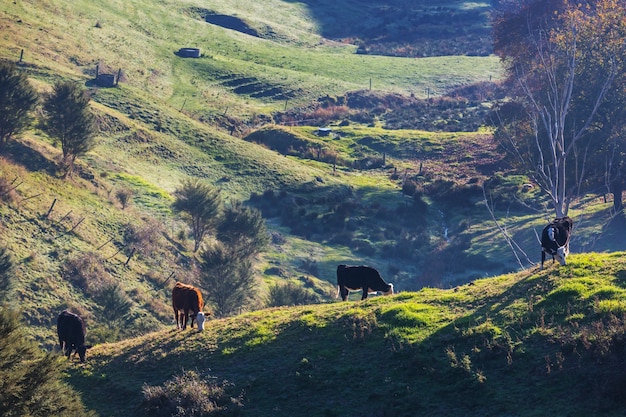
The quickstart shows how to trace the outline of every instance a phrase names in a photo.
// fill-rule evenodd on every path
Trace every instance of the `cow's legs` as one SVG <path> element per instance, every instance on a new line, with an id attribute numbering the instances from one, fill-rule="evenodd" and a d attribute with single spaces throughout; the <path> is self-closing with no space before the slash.
<path id="1" fill-rule="evenodd" d="M 185 330 L 187 325 L 188 317 L 188 313 L 189 312 L 185 311 L 182 319 L 183 319 L 182 329 Z"/>
<path id="2" fill-rule="evenodd" d="M 361 300 L 363 300 L 367 298 L 368 296 L 368 289 L 367 287 L 363 287 L 362 292 L 362 296 Z"/>
<path id="3" fill-rule="evenodd" d="M 60 343 L 63 354 L 65 356 L 69 359 L 71 353 L 71 349 L 68 343 L 66 342 L 61 341 Z"/>
<path id="4" fill-rule="evenodd" d="M 341 286 L 340 289 L 340 293 L 342 300 L 342 301 L 346 301 L 347 297 L 348 297 L 349 291 L 345 286 Z"/>
<path id="5" fill-rule="evenodd" d="M 180 329 L 179 317 L 179 313 L 177 309 L 174 309 L 175 321 L 176 321 L 177 329 Z"/>
<path id="6" fill-rule="evenodd" d="M 541 253 L 541 265 L 540 269 L 542 270 L 544 266 L 545 258 L 545 251 L 542 250 Z"/>

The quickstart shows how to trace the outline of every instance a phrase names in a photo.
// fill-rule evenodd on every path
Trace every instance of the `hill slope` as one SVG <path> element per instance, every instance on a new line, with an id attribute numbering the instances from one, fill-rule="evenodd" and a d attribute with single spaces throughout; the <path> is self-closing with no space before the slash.
<path id="1" fill-rule="evenodd" d="M 189 369 L 210 381 L 229 381 L 229 394 L 243 399 L 242 415 L 257 416 L 289 415 L 324 416 L 427 416 L 460 415 L 470 416 L 623 415 L 624 363 L 626 283 L 624 253 L 573 255 L 568 266 L 508 275 L 474 282 L 447 290 L 428 289 L 386 297 L 377 297 L 362 301 L 264 310 L 228 319 L 210 321 L 204 332 L 169 329 L 127 341 L 94 347 L 86 364 L 72 368 L 70 382 L 83 392 L 86 403 L 103 415 L 117 416 L 140 415 L 143 385 L 158 386 Z"/>
<path id="2" fill-rule="evenodd" d="M 337 2 L 233 1 L 116 1 L 99 4 L 85 0 L 0 2 L 0 58 L 17 62 L 40 92 L 48 91 L 55 81 L 73 79 L 89 89 L 100 132 L 96 147 L 81 160 L 75 177 L 62 182 L 56 170 L 60 150 L 36 123 L 12 143 L 0 160 L 0 239 L 16 264 L 11 299 L 23 309 L 30 333 L 47 350 L 55 346 L 54 319 L 66 307 L 86 317 L 93 342 L 114 341 L 170 326 L 169 289 L 174 281 L 199 282 L 185 222 L 171 210 L 172 193 L 186 178 L 199 178 L 220 187 L 227 201 L 242 200 L 263 210 L 272 233 L 272 244 L 256 266 L 260 289 L 247 309 L 263 308 L 269 285 L 294 281 L 320 301 L 331 298 L 337 263 L 366 263 L 374 265 L 400 289 L 445 286 L 519 269 L 485 210 L 480 185 L 490 178 L 497 178 L 497 209 L 508 216 L 506 227 L 535 260 L 539 253 L 533 232 L 546 221 L 536 192 L 523 192 L 525 178 L 497 176 L 503 165 L 487 130 L 447 133 L 412 130 L 406 121 L 429 109 L 424 126 L 455 127 L 465 112 L 489 109 L 480 86 L 502 74 L 497 57 L 458 55 L 418 59 L 361 54 L 351 41 L 324 38 L 333 20 L 323 11 L 351 12 L 346 18 L 366 21 L 372 9 L 358 6 L 373 2 Z M 596 198 L 575 209 L 579 224 L 572 250 L 624 248 L 619 232 L 609 239 L 597 239 L 611 204 Z M 274 122 L 295 114 L 333 121 L 332 135 L 320 137 L 315 126 L 276 126 Z M 457 1 L 440 11 L 449 16 L 450 8 L 475 7 L 482 11 L 466 24 L 481 25 L 485 5 Z M 443 93 L 457 91 L 464 86 L 476 96 L 464 108 Z M 101 87 L 95 82 L 96 72 L 120 75 L 114 88 Z M 199 47 L 203 53 L 199 59 L 185 59 L 176 54 L 180 47 Z M 388 113 L 395 115 L 394 125 L 407 128 L 392 130 L 379 126 Z M 264 135 L 284 142 L 279 151 L 271 139 L 259 145 L 251 140 Z M 540 211 L 515 210 L 518 200 L 529 201 Z M 391 102 L 414 107 L 405 113 L 389 111 Z M 428 99 L 435 97 L 447 108 L 445 118 Z M 130 191 L 133 200 L 126 207 L 117 193 Z M 353 116 L 351 100 L 366 110 Z M 411 193 L 403 189 L 407 182 L 414 187 Z M 439 7 L 434 2 L 424 2 L 424 7 Z"/>
<path id="3" fill-rule="evenodd" d="M 22 305 L 33 336 L 47 349 L 54 345 L 53 317 L 67 307 L 83 314 L 100 341 L 142 333 L 170 323 L 168 289 L 173 279 L 195 282 L 185 225 L 171 210 L 172 193 L 186 177 L 200 178 L 220 187 L 227 199 L 247 201 L 252 196 L 274 191 L 284 198 L 273 206 L 308 211 L 307 218 L 320 217 L 315 228 L 322 229 L 333 195 L 352 194 L 364 205 L 388 201 L 390 209 L 404 205 L 397 179 L 390 179 L 391 166 L 386 171 L 358 172 L 343 168 L 334 173 L 332 163 L 320 163 L 307 156 L 286 156 L 240 139 L 246 131 L 271 122 L 275 111 L 310 107 L 319 98 L 373 86 L 373 90 L 419 95 L 441 93 L 462 84 L 499 76 L 501 69 L 496 57 L 445 57 L 420 60 L 356 54 L 354 45 L 326 40 L 304 4 L 286 2 L 154 1 L 140 0 L 95 4 L 90 1 L 49 0 L 0 3 L 0 58 L 15 62 L 41 93 L 48 91 L 56 80 L 76 80 L 89 90 L 99 129 L 96 147 L 80 161 L 76 177 L 64 182 L 55 175 L 60 148 L 36 124 L 11 143 L 0 162 L 1 238 L 16 265 L 12 297 Z M 279 269 L 280 276 L 265 275 L 267 282 L 292 278 L 311 283 L 318 297 L 325 298 L 337 259 L 366 260 L 370 255 L 356 253 L 350 242 L 328 244 L 326 236 L 310 242 L 310 231 L 295 234 L 279 221 L 271 220 L 277 239 L 259 270 Z M 103 316 L 107 310 L 104 289 L 117 288 L 116 302 L 131 302 L 121 335 Z M 215 15 L 228 16 L 256 31 L 257 37 L 209 20 Z M 367 158 L 379 151 L 355 144 L 340 150 L 348 159 Z M 115 88 L 103 88 L 95 82 L 96 74 L 113 73 L 119 82 Z M 203 56 L 188 60 L 177 55 L 180 47 L 200 47 Z M 116 195 L 130 190 L 132 202 L 125 208 Z M 370 237 L 357 236 L 360 248 L 366 245 Z M 315 206 L 293 206 L 309 199 L 315 201 Z M 411 141 L 421 140 L 418 134 L 408 133 Z M 260 297 L 253 308 L 264 303 Z M 314 268 L 302 268 L 304 261 Z"/>

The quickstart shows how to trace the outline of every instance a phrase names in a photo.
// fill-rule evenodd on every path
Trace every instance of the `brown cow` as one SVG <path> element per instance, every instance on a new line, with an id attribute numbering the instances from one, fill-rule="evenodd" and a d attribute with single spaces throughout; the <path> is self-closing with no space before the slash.
<path id="1" fill-rule="evenodd" d="M 177 282 L 172 291 L 172 304 L 177 325 L 177 329 L 186 329 L 189 316 L 191 317 L 191 321 L 190 328 L 193 328 L 194 319 L 197 320 L 198 330 L 203 330 L 204 328 L 205 315 L 202 311 L 204 305 L 202 295 L 198 289 L 192 286 Z"/>

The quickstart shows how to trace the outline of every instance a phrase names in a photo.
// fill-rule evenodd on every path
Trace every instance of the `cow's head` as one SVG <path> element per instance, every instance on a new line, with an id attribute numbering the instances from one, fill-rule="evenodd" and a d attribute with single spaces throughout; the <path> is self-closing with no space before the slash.
<path id="1" fill-rule="evenodd" d="M 394 294 L 393 284 L 391 283 L 389 283 L 388 286 L 388 290 L 381 293 L 384 295 L 390 295 Z"/>
<path id="2" fill-rule="evenodd" d="M 203 331 L 204 329 L 204 323 L 206 318 L 204 313 L 202 312 L 198 312 L 196 316 L 196 319 L 199 331 Z"/>
<path id="3" fill-rule="evenodd" d="M 93 346 L 91 345 L 83 345 L 85 344 L 78 346 L 75 350 L 78 355 L 79 355 L 80 361 L 81 362 L 85 362 L 86 353 L 87 349 L 91 348 Z"/>
<path id="4" fill-rule="evenodd" d="M 557 248 L 556 257 L 561 265 L 566 265 L 566 258 L 569 252 L 568 244 Z"/>

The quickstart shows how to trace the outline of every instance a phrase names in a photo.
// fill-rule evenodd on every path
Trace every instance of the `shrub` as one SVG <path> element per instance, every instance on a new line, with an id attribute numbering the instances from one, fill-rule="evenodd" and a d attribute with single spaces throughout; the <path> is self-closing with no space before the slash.
<path id="1" fill-rule="evenodd" d="M 13 203 L 17 201 L 17 193 L 13 184 L 16 181 L 10 182 L 6 177 L 0 177 L 0 199 L 4 201 L 9 203 Z"/>
<path id="2" fill-rule="evenodd" d="M 351 244 L 351 246 L 355 251 L 368 256 L 372 256 L 376 254 L 376 248 L 374 244 L 368 240 L 364 239 L 354 239 Z"/>
<path id="3" fill-rule="evenodd" d="M 39 349 L 26 332 L 18 313 L 5 307 L 0 307 L 0 378 L 2 389 L 0 389 L 0 415 L 8 417 L 27 416 L 94 417 L 95 413 L 86 410 L 79 395 L 62 380 L 65 367 L 68 362 L 64 357 L 53 352 L 45 353 Z"/>
<path id="4" fill-rule="evenodd" d="M 13 271 L 15 265 L 13 260 L 10 254 L 6 248 L 0 248 L 0 301 L 2 301 L 6 295 L 6 293 L 10 287 L 11 281 L 11 275 Z"/>
<path id="5" fill-rule="evenodd" d="M 145 223 L 138 225 L 132 224 L 128 224 L 124 233 L 124 241 L 128 254 L 133 253 L 139 254 L 147 258 L 151 258 L 151 254 L 157 250 L 160 246 L 159 242 L 163 232 L 163 224 L 155 219 L 148 219 Z"/>
<path id="6" fill-rule="evenodd" d="M 402 185 L 402 193 L 403 195 L 412 196 L 416 193 L 418 189 L 418 185 L 416 181 L 411 179 L 407 179 Z"/>
<path id="7" fill-rule="evenodd" d="M 301 266 L 302 270 L 314 276 L 318 276 L 319 272 L 318 263 L 317 265 L 317 260 L 309 258 L 304 258 L 301 262 Z"/>
<path id="8" fill-rule="evenodd" d="M 267 307 L 273 307 L 295 305 L 301 305 L 312 304 L 318 302 L 317 296 L 312 292 L 292 282 L 288 282 L 284 284 L 277 284 L 270 287 L 269 292 L 268 299 L 266 303 Z"/>
<path id="9" fill-rule="evenodd" d="M 31 119 L 30 113 L 37 103 L 38 95 L 36 90 L 30 83 L 26 74 L 19 72 L 15 64 L 4 61 L 0 61 L 0 105 L 3 109 L 0 113 L 0 150 L 2 150 L 11 138 L 26 129 Z"/>
<path id="10" fill-rule="evenodd" d="M 110 328 L 117 328 L 121 327 L 122 322 L 128 314 L 133 304 L 124 291 L 116 284 L 107 284 L 100 291 L 97 298 L 102 307 L 101 316 Z"/>
<path id="11" fill-rule="evenodd" d="M 346 230 L 344 231 L 340 231 L 329 238 L 329 242 L 333 244 L 344 245 L 346 246 L 351 245 L 350 244 L 354 237 L 354 232 Z"/>
<path id="12" fill-rule="evenodd" d="M 96 295 L 105 287 L 113 283 L 113 279 L 103 266 L 102 259 L 96 253 L 88 252 L 76 255 L 67 259 L 63 266 L 63 278 L 71 282 L 82 290 L 87 294 Z"/>
<path id="13" fill-rule="evenodd" d="M 144 415 L 152 417 L 188 417 L 223 416 L 235 416 L 240 414 L 241 402 L 241 396 L 234 398 L 229 396 L 227 392 L 232 389 L 233 385 L 226 381 L 219 383 L 208 378 L 202 379 L 195 371 L 185 371 L 181 375 L 175 376 L 160 386 L 151 386 L 145 385 L 142 389 L 144 400 L 142 406 Z"/>
<path id="14" fill-rule="evenodd" d="M 186 215 L 188 222 L 191 227 L 194 240 L 194 252 L 198 251 L 204 238 L 207 234 L 214 226 L 222 205 L 220 191 L 219 189 L 207 183 L 202 182 L 198 180 L 187 180 L 182 183 L 181 187 L 175 191 L 176 200 L 173 204 L 173 209 Z"/>
<path id="15" fill-rule="evenodd" d="M 123 211 L 129 205 L 132 199 L 133 193 L 133 191 L 128 188 L 122 188 L 118 190 L 117 190 L 115 194 L 116 197 L 119 201 L 122 206 Z"/>
<path id="16" fill-rule="evenodd" d="M 59 81 L 53 86 L 53 90 L 45 96 L 42 108 L 44 112 L 44 125 L 47 132 L 54 141 L 60 143 L 62 150 L 62 166 L 65 177 L 72 174 L 76 158 L 81 157 L 95 146 L 95 137 L 97 130 L 94 116 L 89 105 L 90 97 L 79 84 L 71 81 Z"/>
<path id="17" fill-rule="evenodd" d="M 257 284 L 250 258 L 240 256 L 233 247 L 227 246 L 217 241 L 215 244 L 203 251 L 200 255 L 199 268 L 201 287 L 211 289 L 206 298 L 206 303 L 212 303 L 214 307 L 214 313 L 216 317 L 222 317 L 240 312 L 252 302 Z"/>
<path id="18" fill-rule="evenodd" d="M 365 170 L 376 169 L 384 167 L 384 158 L 380 157 L 372 156 L 367 156 L 353 162 L 356 169 Z"/>

